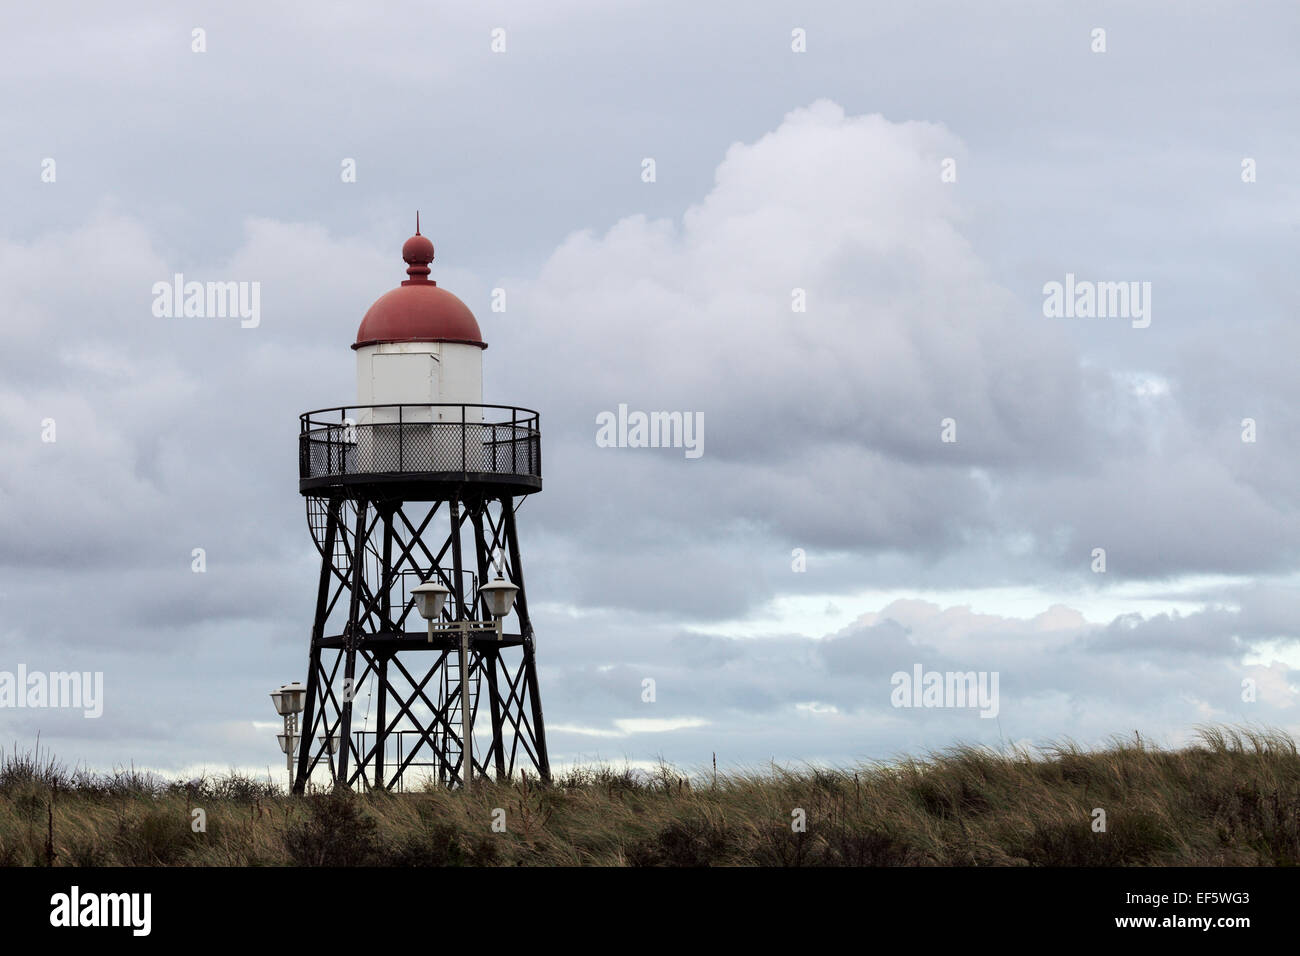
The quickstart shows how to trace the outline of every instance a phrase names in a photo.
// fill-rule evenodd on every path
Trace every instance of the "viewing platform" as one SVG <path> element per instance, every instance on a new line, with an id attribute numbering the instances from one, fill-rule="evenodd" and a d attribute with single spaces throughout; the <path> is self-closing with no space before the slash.
<path id="1" fill-rule="evenodd" d="M 464 404 L 392 404 L 340 407 L 307 412 L 300 416 L 299 458 L 300 494 L 314 497 L 347 496 L 360 490 L 392 492 L 410 500 L 443 498 L 446 488 L 480 484 L 488 494 L 525 495 L 542 490 L 539 413 L 511 406 Z"/>

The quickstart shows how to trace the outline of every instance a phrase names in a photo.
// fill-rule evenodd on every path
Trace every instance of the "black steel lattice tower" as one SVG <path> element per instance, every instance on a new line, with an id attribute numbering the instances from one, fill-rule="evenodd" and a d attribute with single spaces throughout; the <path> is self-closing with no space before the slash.
<path id="1" fill-rule="evenodd" d="M 302 792 L 309 781 L 399 789 L 414 770 L 456 787 L 464 782 L 466 749 L 472 753 L 472 774 L 503 778 L 522 770 L 550 778 L 532 627 L 515 517 L 519 504 L 542 487 L 539 415 L 531 410 L 482 404 L 482 351 L 486 349 L 471 311 L 427 278 L 434 247 L 417 229 L 403 249 L 409 279 L 375 303 L 362 321 L 356 342 L 359 404 L 307 413 L 300 417 L 299 485 L 321 561 L 294 791 Z M 460 634 L 440 629 L 430 632 L 418 614 L 410 589 L 429 580 L 448 588 L 442 623 L 491 620 L 479 588 L 498 568 L 520 590 L 501 629 L 472 629 L 467 668 L 460 672 Z M 471 712 L 470 748 L 462 738 L 462 707 Z"/>

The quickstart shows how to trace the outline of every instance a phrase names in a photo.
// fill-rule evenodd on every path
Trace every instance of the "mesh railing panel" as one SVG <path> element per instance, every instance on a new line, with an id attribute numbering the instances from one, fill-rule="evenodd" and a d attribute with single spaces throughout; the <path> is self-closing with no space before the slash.
<path id="1" fill-rule="evenodd" d="M 540 437 L 535 412 L 524 422 L 390 422 L 362 424 L 325 424 L 304 417 L 304 429 L 300 435 L 300 478 L 307 479 L 336 476 L 414 472 L 451 473 L 483 473 L 540 477 Z"/>

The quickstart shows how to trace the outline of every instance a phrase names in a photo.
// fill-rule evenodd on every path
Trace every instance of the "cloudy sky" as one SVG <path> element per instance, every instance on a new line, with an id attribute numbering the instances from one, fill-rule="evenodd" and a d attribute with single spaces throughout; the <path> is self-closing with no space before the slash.
<path id="1" fill-rule="evenodd" d="M 546 489 L 519 510 L 552 762 L 667 760 L 688 767 L 881 758 L 967 741 L 992 745 L 1133 733 L 1177 745 L 1203 722 L 1254 722 L 1300 732 L 1300 392 L 1295 265 L 1300 217 L 1300 9 L 1292 3 L 596 3 L 318 3 L 22 4 L 0 14 L 0 323 L 0 671 L 103 671 L 105 713 L 0 709 L 0 743 L 44 746 L 82 766 L 279 770 L 269 690 L 305 674 L 317 563 L 296 485 L 297 414 L 355 400 L 353 336 L 370 302 L 405 278 L 399 254 L 417 210 L 438 251 L 432 277 L 474 309 L 487 340 L 485 400 L 542 412 Z M 174 276 L 261 283 L 261 320 L 155 317 L 152 286 Z M 703 414 L 705 451 L 597 447 L 596 415 L 619 407 Z M 893 707 L 890 675 L 914 669 L 998 673 L 999 710 Z M 1146 318 L 1047 316 L 1044 286 L 1067 278 L 1145 288 Z"/>

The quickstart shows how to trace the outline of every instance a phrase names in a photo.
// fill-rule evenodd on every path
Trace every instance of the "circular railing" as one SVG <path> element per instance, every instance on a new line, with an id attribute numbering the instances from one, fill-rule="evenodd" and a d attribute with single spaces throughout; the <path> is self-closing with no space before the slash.
<path id="1" fill-rule="evenodd" d="M 376 481 L 497 481 L 536 491 L 541 485 L 540 417 L 536 411 L 508 406 L 464 404 L 390 404 L 366 406 L 345 406 L 308 412 L 300 416 L 299 458 L 300 490 L 305 492 L 332 485 Z"/>

